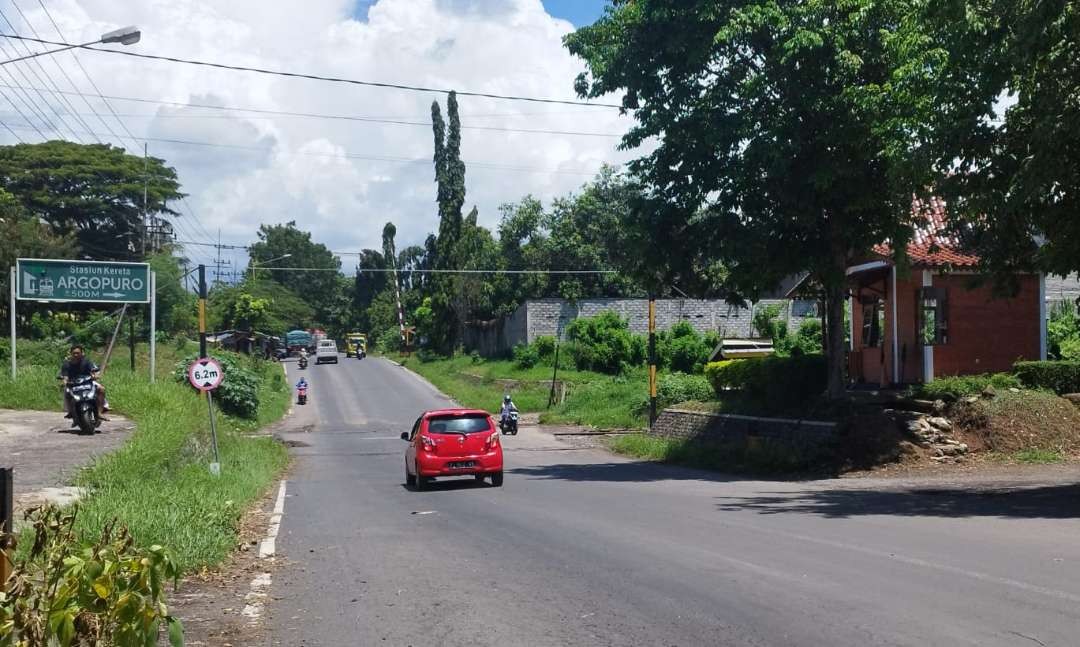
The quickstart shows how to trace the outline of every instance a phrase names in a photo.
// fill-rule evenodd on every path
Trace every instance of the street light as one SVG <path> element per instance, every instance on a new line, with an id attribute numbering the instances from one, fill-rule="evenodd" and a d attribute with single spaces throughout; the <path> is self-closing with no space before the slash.
<path id="1" fill-rule="evenodd" d="M 291 252 L 284 255 L 264 261 L 260 262 L 253 259 L 251 265 L 252 279 L 256 278 L 255 277 L 255 270 L 258 266 L 263 265 L 270 263 L 274 261 L 281 260 L 292 256 Z"/>
<path id="2" fill-rule="evenodd" d="M 39 52 L 16 58 L 0 62 L 0 66 L 40 56 L 64 51 L 77 48 L 82 48 L 98 44 L 113 44 L 118 43 L 122 45 L 131 45 L 139 42 L 141 38 L 141 33 L 139 29 L 133 26 L 130 26 L 108 32 L 104 34 L 97 40 L 77 45 L 69 45 L 56 49 Z"/>

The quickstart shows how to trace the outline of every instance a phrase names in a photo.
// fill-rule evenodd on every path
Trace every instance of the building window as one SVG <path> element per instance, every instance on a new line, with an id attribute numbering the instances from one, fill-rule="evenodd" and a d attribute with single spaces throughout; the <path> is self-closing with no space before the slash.
<path id="1" fill-rule="evenodd" d="M 811 317 L 819 317 L 818 301 L 811 299 L 796 299 L 792 302 L 791 309 L 791 313 L 793 317 L 798 317 L 802 318 Z"/>
<path id="2" fill-rule="evenodd" d="M 947 292 L 944 288 L 924 287 L 917 292 L 917 301 L 919 305 L 917 314 L 919 318 L 917 323 L 918 327 L 920 344 L 926 346 L 944 345 L 948 343 L 948 325 Z"/>
<path id="3" fill-rule="evenodd" d="M 864 347 L 877 347 L 882 345 L 882 332 L 884 328 L 884 303 L 879 297 L 865 297 L 861 300 L 862 306 L 862 343 Z"/>

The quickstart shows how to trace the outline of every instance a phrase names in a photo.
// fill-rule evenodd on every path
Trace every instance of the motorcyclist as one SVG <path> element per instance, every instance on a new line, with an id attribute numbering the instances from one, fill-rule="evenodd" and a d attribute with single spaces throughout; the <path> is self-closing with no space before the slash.
<path id="1" fill-rule="evenodd" d="M 510 395 L 506 394 L 504 397 L 500 412 L 500 422 L 505 423 L 511 412 L 518 412 L 518 407 L 514 404 Z"/>
<path id="2" fill-rule="evenodd" d="M 308 383 L 305 377 L 301 377 L 296 386 L 297 390 L 304 389 L 308 388 Z"/>
<path id="3" fill-rule="evenodd" d="M 72 424 L 76 425 L 74 414 L 73 402 L 66 387 L 70 386 L 73 381 L 80 378 L 89 377 L 93 379 L 97 388 L 97 410 L 99 419 L 106 420 L 104 414 L 109 408 L 105 395 L 105 387 L 98 381 L 100 373 L 100 368 L 86 356 L 83 346 L 76 344 L 71 347 L 68 359 L 63 362 L 60 371 L 60 376 L 65 387 L 64 395 L 65 417 L 72 419 Z"/>

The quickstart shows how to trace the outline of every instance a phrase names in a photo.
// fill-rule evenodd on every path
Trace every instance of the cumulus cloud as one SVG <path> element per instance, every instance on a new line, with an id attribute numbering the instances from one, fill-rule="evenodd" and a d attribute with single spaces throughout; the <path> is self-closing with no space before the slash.
<path id="1" fill-rule="evenodd" d="M 584 66 L 567 53 L 560 40 L 573 26 L 546 13 L 540 0 L 311 0 L 146 0 L 134 4 L 111 0 L 45 0 L 67 40 L 90 40 L 110 28 L 137 23 L 144 38 L 132 51 L 383 82 L 504 94 L 573 99 L 572 82 Z M 253 241 L 259 224 L 293 220 L 335 251 L 379 246 L 382 224 L 391 219 L 399 229 L 399 248 L 419 242 L 437 226 L 431 163 L 432 139 L 430 126 L 311 118 L 113 100 L 112 105 L 133 135 L 162 141 L 150 141 L 150 152 L 175 166 L 202 228 L 189 219 L 181 223 L 181 235 L 203 239 L 221 229 L 223 240 L 241 245 Z M 462 97 L 463 155 L 467 163 L 467 209 L 476 204 L 482 224 L 495 225 L 500 204 L 531 194 L 546 200 L 577 189 L 604 163 L 621 163 L 633 154 L 616 151 L 617 138 L 482 130 L 475 127 L 570 131 L 622 134 L 630 123 L 611 109 Z M 78 55 L 104 94 L 175 102 L 427 122 L 433 98 L 445 105 L 445 96 L 227 71 L 86 52 Z M 81 92 L 93 92 L 71 58 L 61 55 L 47 66 L 60 85 L 67 85 L 54 66 L 62 63 Z M 16 0 L 43 38 L 57 36 L 48 18 L 38 5 Z M 94 131 L 124 133 L 113 118 L 85 116 Z M 83 112 L 107 113 L 99 99 L 73 104 Z"/>

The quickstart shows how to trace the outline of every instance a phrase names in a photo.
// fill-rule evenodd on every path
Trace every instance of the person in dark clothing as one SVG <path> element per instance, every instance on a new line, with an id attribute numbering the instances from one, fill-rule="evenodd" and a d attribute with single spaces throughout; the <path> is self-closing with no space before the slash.
<path id="1" fill-rule="evenodd" d="M 105 390 L 98 380 L 100 369 L 92 360 L 85 356 L 84 348 L 77 344 L 71 347 L 69 357 L 61 366 L 60 375 L 66 388 L 72 381 L 79 378 L 90 377 L 94 379 L 97 385 L 97 405 L 99 418 L 105 421 L 104 414 L 108 409 L 105 397 Z M 66 416 L 74 420 L 72 402 L 65 388 L 65 404 Z"/>

